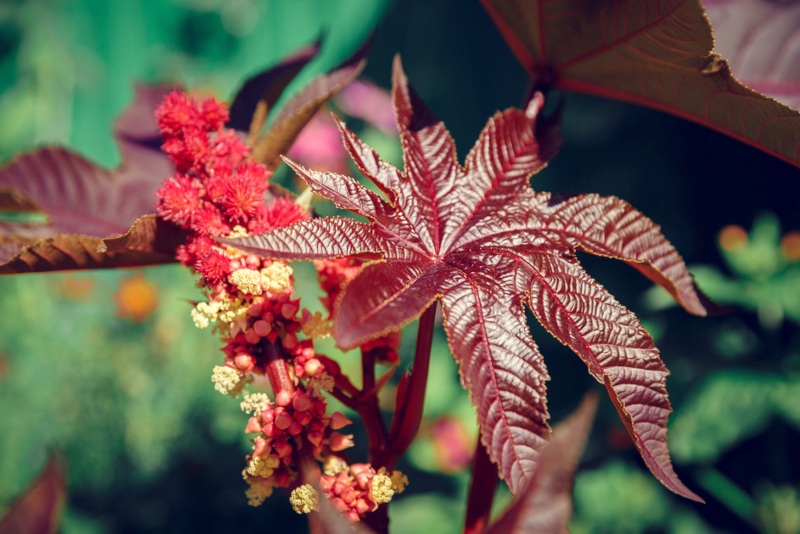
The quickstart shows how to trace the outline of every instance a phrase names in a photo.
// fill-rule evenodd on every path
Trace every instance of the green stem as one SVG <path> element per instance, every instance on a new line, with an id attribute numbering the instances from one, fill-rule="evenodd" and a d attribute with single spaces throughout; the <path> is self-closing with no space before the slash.
<path id="1" fill-rule="evenodd" d="M 760 528 L 756 519 L 757 515 L 756 506 L 751 497 L 736 484 L 714 468 L 709 467 L 700 471 L 696 476 L 699 483 L 720 502 L 741 519 L 755 528 Z"/>
<path id="2" fill-rule="evenodd" d="M 477 442 L 473 459 L 473 466 L 467 504 L 464 534 L 479 534 L 485 531 L 490 519 L 492 505 L 498 480 L 497 467 L 493 464 L 479 435 Z"/>

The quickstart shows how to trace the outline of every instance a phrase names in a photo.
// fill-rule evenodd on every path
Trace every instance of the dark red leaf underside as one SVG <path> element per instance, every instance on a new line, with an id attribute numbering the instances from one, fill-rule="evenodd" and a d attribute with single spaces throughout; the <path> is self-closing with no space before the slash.
<path id="1" fill-rule="evenodd" d="M 537 94 L 525 111 L 509 109 L 491 118 L 462 169 L 456 159 L 451 137 L 410 88 L 398 61 L 395 65 L 393 96 L 404 153 L 405 172 L 394 170 L 342 125 L 344 143 L 360 170 L 386 194 L 386 200 L 348 177 L 314 171 L 290 163 L 312 190 L 369 219 L 367 224 L 340 218 L 314 219 L 263 235 L 226 241 L 242 249 L 274 258 L 305 259 L 360 255 L 382 260 L 365 268 L 343 291 L 334 313 L 334 334 L 340 347 L 352 348 L 403 325 L 419 316 L 435 299 L 441 299 L 449 345 L 477 411 L 484 442 L 503 479 L 515 493 L 529 482 L 549 432 L 545 383 L 549 379 L 544 362 L 528 331 L 523 306 L 527 303 L 545 326 L 583 358 L 595 378 L 612 384 L 612 394 L 648 466 L 670 489 L 696 499 L 674 476 L 666 447 L 666 419 L 670 409 L 663 383 L 667 373 L 650 338 L 631 312 L 620 305 L 577 266 L 576 249 L 629 261 L 667 289 L 688 309 L 700 315 L 705 312 L 682 260 L 651 221 L 617 199 L 591 195 L 558 201 L 532 191 L 527 179 L 546 164 L 542 154 L 555 154 L 552 132 L 543 131 L 544 142 L 534 130 L 542 99 Z"/>
<path id="2" fill-rule="evenodd" d="M 152 113 L 156 106 L 172 88 L 139 86 L 132 106 L 118 119 L 115 131 L 123 159 L 123 165 L 114 171 L 98 167 L 77 154 L 59 147 L 48 147 L 20 156 L 0 171 L 0 183 L 5 189 L 4 200 L 20 194 L 46 218 L 48 222 L 40 224 L 3 222 L 0 226 L 3 243 L 0 253 L 0 273 L 34 272 L 55 270 L 134 266 L 165 262 L 165 258 L 148 256 L 138 251 L 127 258 L 120 252 L 108 258 L 101 251 L 103 238 L 126 233 L 136 218 L 153 211 L 156 191 L 163 179 L 174 171 L 174 167 L 160 150 L 160 133 Z M 7 211 L 29 211 L 11 208 Z"/>
<path id="3" fill-rule="evenodd" d="M 800 166 L 800 113 L 744 86 L 733 77 L 728 63 L 713 51 L 712 31 L 699 0 L 663 0 L 643 2 L 639 0 L 616 0 L 601 2 L 586 0 L 481 0 L 514 53 L 539 87 L 552 87 L 621 100 L 667 112 L 716 130 L 763 150 L 796 166 Z"/>
<path id="4" fill-rule="evenodd" d="M 238 91 L 229 109 L 229 120 L 226 127 L 242 131 L 249 131 L 253 118 L 260 103 L 265 106 L 268 110 L 273 108 L 284 90 L 297 75 L 319 52 L 321 42 L 317 41 L 313 44 L 299 50 L 276 65 L 246 80 Z"/>
<path id="5" fill-rule="evenodd" d="M 344 64 L 331 72 L 319 76 L 313 80 L 302 90 L 288 101 L 267 132 L 254 143 L 251 158 L 274 169 L 280 162 L 280 155 L 286 152 L 302 129 L 319 109 L 331 98 L 347 85 L 358 77 L 365 64 L 363 57 L 365 50 L 361 49 Z"/>
<path id="6" fill-rule="evenodd" d="M 60 517 L 63 506 L 66 490 L 66 485 L 64 469 L 59 461 L 51 457 L 47 465 L 37 478 L 15 502 L 10 505 L 0 523 L 0 534 L 46 534 L 59 532 Z"/>
<path id="7" fill-rule="evenodd" d="M 713 28 L 715 45 L 715 51 L 728 60 L 732 72 L 738 80 L 750 88 L 771 97 L 796 110 L 800 110 L 800 49 L 796 45 L 796 39 L 800 32 L 800 2 L 779 2 L 768 0 L 704 0 L 703 4 Z"/>
<path id="8" fill-rule="evenodd" d="M 492 526 L 486 534 L 498 534 L 527 532 L 541 534 L 563 534 L 572 515 L 572 490 L 576 469 L 590 431 L 597 404 L 597 396 L 587 395 L 577 410 L 565 421 L 555 427 L 552 438 L 544 449 L 532 480 L 518 500 L 514 502 Z"/>

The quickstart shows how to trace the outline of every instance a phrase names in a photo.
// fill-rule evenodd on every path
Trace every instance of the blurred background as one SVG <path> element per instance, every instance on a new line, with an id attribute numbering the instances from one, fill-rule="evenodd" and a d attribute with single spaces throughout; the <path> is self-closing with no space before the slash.
<path id="1" fill-rule="evenodd" d="M 669 441 L 677 471 L 687 485 L 708 501 L 701 506 L 671 495 L 645 470 L 611 403 L 604 399 L 577 478 L 572 533 L 627 533 L 800 532 L 800 270 L 800 171 L 718 133 L 664 114 L 610 101 L 570 94 L 564 97 L 563 150 L 531 183 L 540 191 L 619 195 L 658 223 L 686 260 L 703 290 L 732 311 L 708 318 L 692 317 L 669 303 L 668 297 L 621 263 L 582 256 L 585 268 L 645 322 L 672 373 L 667 385 L 675 412 L 670 421 Z M 213 391 L 210 369 L 222 361 L 216 336 L 192 326 L 189 301 L 199 297 L 191 275 L 175 266 L 128 271 L 0 277 L 0 513 L 30 484 L 54 452 L 67 469 L 68 491 L 62 533 L 305 531 L 306 524 L 277 493 L 260 508 L 247 507 L 241 473 L 247 443 L 242 432 L 246 419 L 236 402 Z M 400 53 L 411 83 L 453 133 L 462 159 L 493 111 L 522 103 L 530 82 L 477 2 L 346 0 L 207 0 L 107 2 L 103 0 L 3 0 L 0 4 L 0 162 L 43 144 L 61 144 L 109 168 L 121 164 L 111 131 L 114 118 L 131 101 L 135 82 L 180 82 L 195 92 L 230 100 L 241 81 L 322 35 L 322 52 L 291 87 L 295 88 L 346 58 L 376 29 L 363 79 L 330 105 L 389 161 L 400 162 L 399 147 L 387 120 L 386 98 L 393 54 Z M 412 484 L 390 507 L 394 532 L 460 532 L 476 421 L 440 330 L 436 336 L 422 433 L 402 464 Z M 550 368 L 549 403 L 555 424 L 576 407 L 585 391 L 603 389 L 590 378 L 582 362 L 531 320 L 532 331 Z M 349 166 L 324 115 L 309 125 L 293 151 L 309 165 L 347 171 Z M 296 285 L 308 308 L 320 309 L 312 268 L 299 265 Z M 354 355 L 337 354 L 331 343 L 318 348 L 356 370 Z M 413 327 L 405 335 L 402 366 L 413 358 Z M 508 492 L 500 488 L 496 508 L 508 503 Z M 275 179 L 293 185 L 285 169 Z"/>

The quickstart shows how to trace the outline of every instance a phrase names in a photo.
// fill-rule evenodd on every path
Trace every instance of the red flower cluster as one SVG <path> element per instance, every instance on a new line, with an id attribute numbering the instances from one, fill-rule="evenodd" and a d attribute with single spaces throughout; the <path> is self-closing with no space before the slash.
<path id="1" fill-rule="evenodd" d="M 225 255 L 214 243 L 212 237 L 230 235 L 235 229 L 249 233 L 260 233 L 307 218 L 307 211 L 290 200 L 280 200 L 267 205 L 264 200 L 271 172 L 265 166 L 248 160 L 249 148 L 234 131 L 225 129 L 224 125 L 229 116 L 226 107 L 213 99 L 197 102 L 183 93 L 175 91 L 168 95 L 155 112 L 164 138 L 163 150 L 177 166 L 177 176 L 168 178 L 158 191 L 157 213 L 163 218 L 194 232 L 193 237 L 178 250 L 178 260 L 193 268 L 212 284 L 219 284 L 239 266 L 230 264 Z"/>
<path id="2" fill-rule="evenodd" d="M 264 166 L 246 159 L 250 148 L 233 132 L 223 128 L 229 116 L 225 106 L 211 99 L 199 102 L 173 91 L 155 113 L 165 139 L 163 149 L 176 164 L 177 174 L 167 179 L 158 192 L 157 214 L 191 232 L 188 241 L 176 251 L 178 260 L 201 275 L 199 286 L 207 289 L 208 301 L 198 303 L 192 313 L 196 325 L 202 329 L 213 323 L 222 336 L 225 365 L 216 367 L 212 378 L 218 391 L 238 397 L 254 375 L 268 375 L 273 388 L 274 402 L 264 393 L 245 394 L 241 409 L 252 415 L 244 432 L 256 434 L 243 476 L 251 488 L 246 492 L 252 505 L 259 505 L 275 488 L 297 486 L 300 456 L 338 465 L 347 473 L 331 480 L 329 493 L 336 506 L 346 512 L 353 521 L 382 502 L 369 494 L 375 470 L 360 463 L 349 468 L 339 455 L 353 445 L 352 436 L 336 432 L 352 422 L 339 412 L 327 417 L 327 402 L 322 392 L 333 388 L 340 377 L 339 365 L 314 350 L 313 337 L 329 330 L 328 319 L 301 308 L 300 299 L 292 298 L 293 278 L 290 266 L 218 244 L 215 237 L 259 233 L 306 219 L 309 213 L 290 199 L 278 199 L 266 204 L 270 172 Z M 320 270 L 329 313 L 342 284 L 357 274 L 361 263 L 349 260 L 335 260 Z M 299 485 L 291 495 L 301 510 L 314 510 L 313 490 Z M 374 349 L 379 358 L 390 344 L 395 355 L 399 337 L 395 336 L 387 343 L 377 339 Z"/>

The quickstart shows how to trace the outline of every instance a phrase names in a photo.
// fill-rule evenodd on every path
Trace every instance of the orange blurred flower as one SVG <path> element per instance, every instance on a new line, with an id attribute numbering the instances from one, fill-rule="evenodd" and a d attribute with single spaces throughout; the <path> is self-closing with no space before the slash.
<path id="1" fill-rule="evenodd" d="M 147 280 L 140 272 L 122 280 L 118 290 L 114 297 L 117 303 L 117 315 L 122 318 L 126 318 L 136 322 L 141 322 L 157 308 L 158 304 L 157 286 L 153 283 Z"/>

